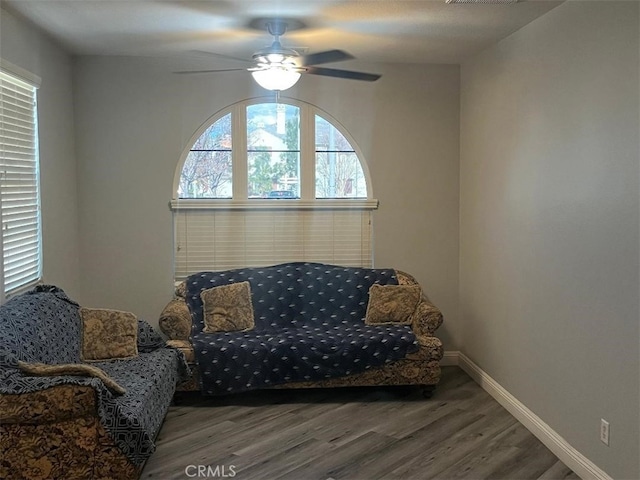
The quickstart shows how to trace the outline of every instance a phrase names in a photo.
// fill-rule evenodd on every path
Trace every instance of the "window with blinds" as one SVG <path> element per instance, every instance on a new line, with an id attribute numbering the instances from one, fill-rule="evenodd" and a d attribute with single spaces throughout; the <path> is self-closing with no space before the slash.
<path id="1" fill-rule="evenodd" d="M 368 170 L 359 150 L 346 131 L 326 113 L 309 104 L 292 99 L 268 100 L 253 99 L 234 104 L 215 115 L 193 136 L 178 165 L 174 182 L 174 198 L 171 203 L 174 222 L 174 276 L 176 281 L 201 271 L 263 266 L 296 261 L 306 261 L 358 267 L 373 267 L 372 212 L 378 207 L 368 187 Z"/>
<path id="2" fill-rule="evenodd" d="M 213 270 L 224 270 L 249 266 L 264 266 L 294 261 L 306 261 L 358 267 L 372 267 L 371 222 L 371 210 L 299 210 L 295 209 L 277 210 L 219 210 L 211 211 L 196 209 L 175 212 L 176 247 L 175 258 L 175 280 L 182 280 L 192 273 Z"/>
<path id="3" fill-rule="evenodd" d="M 2 261 L 0 265 L 0 278 L 2 282 L 1 301 L 7 296 L 39 281 L 41 277 L 42 264 L 41 245 L 41 223 L 40 214 L 36 87 L 4 71 L 0 71 L 0 197 L 1 235 L 0 250 L 2 254 Z"/>

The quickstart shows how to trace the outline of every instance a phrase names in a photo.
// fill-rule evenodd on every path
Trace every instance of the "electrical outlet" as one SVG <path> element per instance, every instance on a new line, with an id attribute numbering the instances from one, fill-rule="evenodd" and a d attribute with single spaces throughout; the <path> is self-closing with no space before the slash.
<path id="1" fill-rule="evenodd" d="M 610 426 L 609 422 L 604 419 L 601 419 L 600 434 L 600 439 L 605 445 L 609 446 L 610 434 Z"/>

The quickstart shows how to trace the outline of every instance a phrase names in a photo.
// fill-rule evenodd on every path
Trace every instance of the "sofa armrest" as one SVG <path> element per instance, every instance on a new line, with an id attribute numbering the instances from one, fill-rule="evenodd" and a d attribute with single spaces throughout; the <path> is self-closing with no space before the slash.
<path id="1" fill-rule="evenodd" d="M 190 342 L 191 341 L 185 340 L 167 340 L 165 344 L 169 347 L 174 348 L 180 351 L 184 354 L 186 361 L 190 364 L 195 364 L 195 356 L 193 347 Z"/>
<path id="2" fill-rule="evenodd" d="M 443 321 L 442 312 L 423 295 L 413 315 L 412 328 L 415 334 L 419 336 L 433 336 L 436 330 L 439 328 Z"/>
<path id="3" fill-rule="evenodd" d="M 91 386 L 69 385 L 59 385 L 39 391 L 21 394 L 0 394 L 0 424 L 14 424 L 33 425 L 65 421 L 73 418 L 97 415 L 96 398 L 96 391 Z"/>
<path id="4" fill-rule="evenodd" d="M 443 317 L 441 311 L 429 300 L 427 296 L 423 293 L 420 301 L 413 315 L 412 328 L 415 334 L 419 336 L 432 336 L 437 329 L 439 328 L 443 321 Z M 396 270 L 399 285 L 419 285 L 419 283 L 412 275 L 400 270 Z"/>
<path id="5" fill-rule="evenodd" d="M 167 304 L 161 313 L 159 320 L 159 326 L 162 332 L 171 340 L 188 340 L 191 332 L 191 326 L 192 322 L 190 312 L 184 298 L 175 298 Z"/>
<path id="6" fill-rule="evenodd" d="M 444 352 L 442 342 L 437 337 L 431 336 L 418 335 L 416 336 L 419 346 L 419 350 L 413 353 L 407 354 L 406 359 L 426 361 L 441 361 Z"/>

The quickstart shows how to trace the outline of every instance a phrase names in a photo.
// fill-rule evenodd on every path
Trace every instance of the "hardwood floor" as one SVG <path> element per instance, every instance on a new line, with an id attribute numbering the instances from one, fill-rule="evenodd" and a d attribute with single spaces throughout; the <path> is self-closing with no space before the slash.
<path id="1" fill-rule="evenodd" d="M 203 397 L 196 393 L 183 394 L 180 404 L 171 407 L 157 439 L 157 450 L 145 466 L 141 478 L 166 479 L 207 478 L 321 480 L 417 479 L 504 479 L 513 480 L 536 479 L 546 480 L 579 478 L 458 367 L 444 367 L 441 382 L 432 399 L 423 399 L 418 388 L 358 388 L 323 390 L 268 390 L 223 397 Z"/>

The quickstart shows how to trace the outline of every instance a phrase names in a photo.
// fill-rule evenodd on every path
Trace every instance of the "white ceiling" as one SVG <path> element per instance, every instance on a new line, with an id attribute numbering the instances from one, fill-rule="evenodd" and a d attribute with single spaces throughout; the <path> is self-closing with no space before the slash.
<path id="1" fill-rule="evenodd" d="M 560 1 L 530 0 L 512 4 L 446 4 L 444 0 L 198 0 L 1 0 L 4 8 L 38 25 L 58 40 L 72 53 L 84 55 L 124 55 L 141 56 L 174 55 L 199 50 L 248 59 L 253 53 L 271 43 L 270 35 L 249 26 L 252 19 L 264 17 L 294 18 L 305 24 L 304 28 L 287 32 L 282 39 L 283 45 L 292 48 L 307 47 L 306 53 L 342 48 L 364 62 L 441 63 L 458 63 L 505 37 L 557 6 Z"/>

